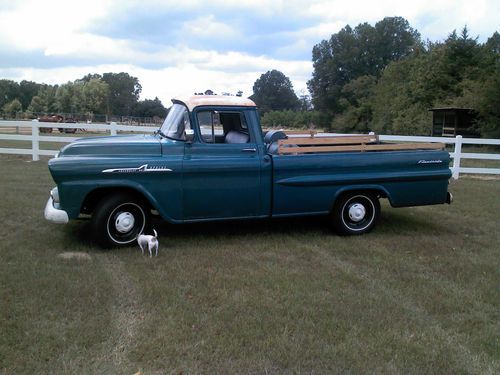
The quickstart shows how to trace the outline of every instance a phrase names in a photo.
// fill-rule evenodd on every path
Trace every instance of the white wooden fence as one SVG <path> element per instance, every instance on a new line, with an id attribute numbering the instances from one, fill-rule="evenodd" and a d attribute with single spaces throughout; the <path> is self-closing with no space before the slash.
<path id="1" fill-rule="evenodd" d="M 9 154 L 21 154 L 32 155 L 32 159 L 35 161 L 39 160 L 39 155 L 48 156 L 53 156 L 59 151 L 53 150 L 44 150 L 40 149 L 40 142 L 55 142 L 68 143 L 86 135 L 78 136 L 60 136 L 44 135 L 49 133 L 44 133 L 40 134 L 40 128 L 82 129 L 88 132 L 103 131 L 108 132 L 112 135 L 116 135 L 118 131 L 147 133 L 156 131 L 157 127 L 121 125 L 115 123 L 107 124 L 87 124 L 41 123 L 35 120 L 33 121 L 0 121 L 0 140 L 23 141 L 30 141 L 32 145 L 31 149 L 17 148 L 0 148 L 0 153 Z M 500 160 L 500 153 L 496 154 L 486 153 L 466 153 L 462 152 L 462 145 L 491 145 L 500 146 L 500 139 L 462 138 L 462 136 L 450 137 L 399 136 L 387 135 L 379 135 L 379 139 L 383 141 L 416 142 L 439 142 L 454 145 L 454 151 L 449 153 L 453 160 L 453 164 L 451 168 L 453 174 L 453 178 L 458 179 L 460 174 L 468 173 L 475 174 L 493 174 L 500 175 L 500 168 L 477 168 L 461 167 L 461 159 Z M 19 134 L 23 128 L 31 128 L 31 135 L 26 135 Z M 7 129 L 16 134 L 4 134 Z M 326 136 L 332 136 L 335 134 L 322 134 Z"/>
<path id="2" fill-rule="evenodd" d="M 95 136 L 95 132 L 109 132 L 110 135 L 117 135 L 118 131 L 136 132 L 145 133 L 157 131 L 157 127 L 118 125 L 113 122 L 111 124 L 95 123 L 90 124 L 82 123 L 59 123 L 39 122 L 35 120 L 33 121 L 0 121 L 0 140 L 23 141 L 30 141 L 32 145 L 31 149 L 23 148 L 0 148 L 0 153 L 9 154 L 21 154 L 32 155 L 32 160 L 38 161 L 40 156 L 54 156 L 59 151 L 55 150 L 44 150 L 40 149 L 40 142 L 54 142 L 69 143 L 85 136 L 86 131 Z M 78 136 L 68 136 L 64 135 L 54 136 L 49 133 L 41 133 L 39 128 L 68 129 L 76 129 L 85 132 Z M 22 129 L 30 128 L 30 135 L 23 135 Z M 5 134 L 6 129 L 15 134 Z"/>

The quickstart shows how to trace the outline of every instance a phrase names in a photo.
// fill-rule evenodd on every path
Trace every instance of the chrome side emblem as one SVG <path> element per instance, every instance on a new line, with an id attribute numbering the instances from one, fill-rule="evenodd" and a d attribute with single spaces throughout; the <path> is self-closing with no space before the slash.
<path id="1" fill-rule="evenodd" d="M 145 164 L 141 166 L 136 168 L 122 168 L 106 169 L 101 172 L 104 173 L 129 173 L 150 172 L 172 172 L 172 169 L 168 168 L 165 166 L 150 166 L 147 164 Z"/>
<path id="2" fill-rule="evenodd" d="M 441 160 L 420 160 L 419 159 L 418 164 L 439 164 L 444 162 Z"/>

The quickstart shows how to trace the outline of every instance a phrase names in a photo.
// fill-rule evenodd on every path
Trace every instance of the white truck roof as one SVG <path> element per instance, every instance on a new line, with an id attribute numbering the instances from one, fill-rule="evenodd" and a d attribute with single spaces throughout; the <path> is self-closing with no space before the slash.
<path id="1" fill-rule="evenodd" d="M 212 95 L 195 95 L 187 97 L 181 98 L 176 98 L 172 99 L 172 103 L 179 102 L 185 104 L 188 108 L 191 112 L 195 107 L 208 105 L 221 106 L 237 106 L 256 107 L 256 104 L 252 100 L 245 98 L 234 96 Z"/>

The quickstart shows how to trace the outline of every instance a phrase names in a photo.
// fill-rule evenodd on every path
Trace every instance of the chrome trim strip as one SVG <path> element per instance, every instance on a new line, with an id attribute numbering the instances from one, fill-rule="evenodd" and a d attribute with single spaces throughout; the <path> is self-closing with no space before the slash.
<path id="1" fill-rule="evenodd" d="M 164 166 L 150 166 L 147 164 L 145 164 L 141 166 L 136 168 L 118 168 L 108 169 L 102 170 L 102 173 L 124 173 L 153 172 L 172 172 L 173 170 Z"/>

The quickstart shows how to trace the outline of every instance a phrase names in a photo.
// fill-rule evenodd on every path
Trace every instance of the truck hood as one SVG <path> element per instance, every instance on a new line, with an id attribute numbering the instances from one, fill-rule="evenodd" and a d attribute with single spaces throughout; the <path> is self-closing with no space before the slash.
<path id="1" fill-rule="evenodd" d="M 145 156 L 159 156 L 162 152 L 159 138 L 153 135 L 122 135 L 118 136 L 110 136 L 79 139 L 68 145 L 62 148 L 59 154 L 60 157 L 69 156 L 94 156 L 98 157 L 107 156 L 132 156 L 136 155 Z"/>

